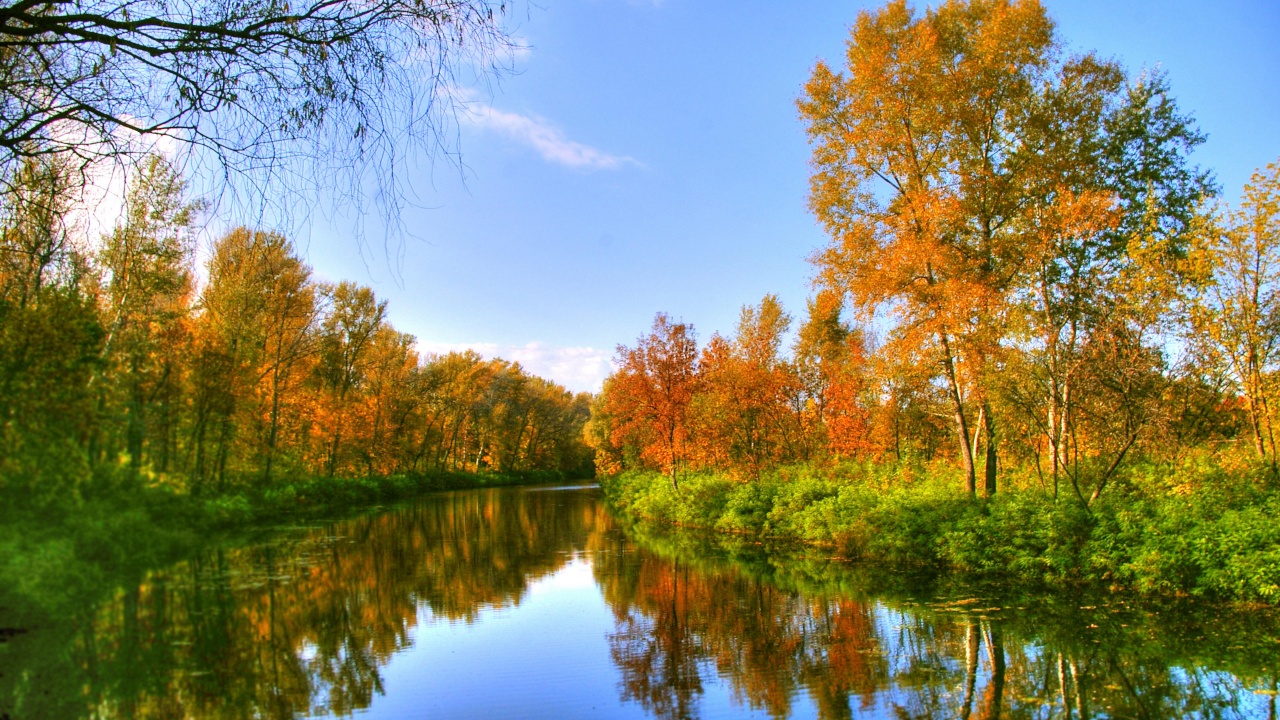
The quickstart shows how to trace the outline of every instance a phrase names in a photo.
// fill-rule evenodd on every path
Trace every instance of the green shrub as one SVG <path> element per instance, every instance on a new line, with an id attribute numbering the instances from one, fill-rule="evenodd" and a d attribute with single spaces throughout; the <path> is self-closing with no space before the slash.
<path id="1" fill-rule="evenodd" d="M 736 485 L 730 489 L 723 505 L 723 512 L 719 518 L 715 518 L 709 526 L 724 532 L 755 534 L 765 532 L 780 487 L 774 482 L 750 482 Z"/>
<path id="2" fill-rule="evenodd" d="M 210 523 L 216 526 L 224 526 L 248 523 L 254 519 L 253 507 L 248 498 L 243 495 L 236 494 L 216 497 L 205 502 L 206 514 Z"/>

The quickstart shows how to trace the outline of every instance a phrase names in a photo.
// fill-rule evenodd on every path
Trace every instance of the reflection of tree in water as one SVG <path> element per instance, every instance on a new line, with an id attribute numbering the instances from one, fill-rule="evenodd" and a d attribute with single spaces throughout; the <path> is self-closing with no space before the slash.
<path id="1" fill-rule="evenodd" d="M 184 564 L 146 575 L 104 606 L 74 644 L 89 690 L 84 714 L 102 717 L 288 718 L 318 712 L 345 714 L 366 707 L 382 688 L 380 669 L 396 651 L 408 645 L 423 608 L 432 616 L 472 622 L 481 609 L 519 603 L 529 580 L 559 570 L 571 556 L 565 550 L 583 547 L 596 522 L 605 518 L 593 499 L 574 492 L 491 491 L 440 495 L 403 510 L 353 520 L 254 547 L 211 550 Z"/>
<path id="2" fill-rule="evenodd" d="M 1069 597 L 1045 598 L 1034 608 L 1003 609 L 973 600 L 893 609 L 882 604 L 852 599 L 845 591 L 828 596 L 784 590 L 753 577 L 729 561 L 617 547 L 597 554 L 595 572 L 618 623 L 609 643 L 622 677 L 620 694 L 661 718 L 695 718 L 704 687 L 720 679 L 741 703 L 780 719 L 792 715 L 798 696 L 806 693 L 820 718 L 851 718 L 864 712 L 893 717 L 980 720 L 1003 718 L 1208 718 L 1277 717 L 1273 694 L 1276 683 L 1275 659 L 1267 653 L 1279 635 L 1274 614 L 1226 614 L 1214 609 L 1201 615 L 1176 609 L 1137 611 L 1122 604 L 1081 607 Z"/>
<path id="3" fill-rule="evenodd" d="M 629 613 L 618 616 L 618 630 L 609 637 L 611 656 L 623 673 L 621 688 L 624 700 L 636 701 L 659 718 L 690 718 L 696 716 L 696 702 L 702 692 L 701 671 L 697 665 L 704 651 L 695 645 L 696 637 L 689 629 L 688 606 L 688 576 L 674 565 L 670 574 L 655 581 L 671 585 L 656 588 L 651 596 L 667 606 L 654 614 Z"/>
<path id="4" fill-rule="evenodd" d="M 795 696 L 802 687 L 808 688 L 824 718 L 850 717 L 849 696 L 856 694 L 869 701 L 888 677 L 878 649 L 871 606 L 853 601 L 812 602 L 733 573 L 709 573 L 645 553 L 611 554 L 597 556 L 597 573 L 617 619 L 617 631 L 609 637 L 612 655 L 623 676 L 621 691 L 625 700 L 636 701 L 659 718 L 694 718 L 704 682 L 702 672 L 714 672 L 728 681 L 738 701 L 777 717 L 789 716 Z"/>

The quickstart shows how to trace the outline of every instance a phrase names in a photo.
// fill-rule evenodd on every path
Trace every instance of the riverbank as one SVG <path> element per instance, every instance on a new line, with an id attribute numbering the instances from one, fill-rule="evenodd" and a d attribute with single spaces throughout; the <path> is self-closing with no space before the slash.
<path id="1" fill-rule="evenodd" d="M 752 537 L 790 540 L 825 548 L 848 560 L 876 563 L 918 573 L 953 573 L 979 580 L 998 580 L 1050 586 L 1077 585 L 1133 590 L 1145 594 L 1182 595 L 1267 604 L 1280 603 L 1280 495 L 1264 469 L 1228 469 L 1206 458 L 1178 466 L 1154 465 L 1134 469 L 1124 481 L 1087 507 L 1073 498 L 1059 498 L 1028 484 L 1008 488 L 990 499 L 967 497 L 954 468 L 935 466 L 851 464 L 822 468 L 805 466 L 780 468 L 748 483 L 717 474 L 694 474 L 681 478 L 678 491 L 659 473 L 627 472 L 601 481 L 605 497 L 619 512 L 641 519 Z"/>
<path id="2" fill-rule="evenodd" d="M 357 478 L 302 478 L 274 483 L 271 487 L 197 497 L 147 485 L 137 478 L 87 483 L 82 497 L 35 509 L 11 498 L 0 511 L 0 630 L 24 628 L 45 618 L 74 612 L 106 584 L 104 578 L 139 577 L 147 569 L 176 562 L 214 535 L 251 539 L 279 526 L 317 519 L 339 517 L 438 491 L 564 482 L 567 477 L 553 470 L 503 474 L 450 473 Z"/>

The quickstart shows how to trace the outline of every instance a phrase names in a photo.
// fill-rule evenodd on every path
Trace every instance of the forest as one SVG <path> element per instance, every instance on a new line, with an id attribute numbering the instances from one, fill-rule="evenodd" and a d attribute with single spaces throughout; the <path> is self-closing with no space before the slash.
<path id="1" fill-rule="evenodd" d="M 1205 139 L 1158 71 L 1133 73 L 1095 54 L 1072 54 L 1039 3 L 949 2 L 920 13 L 893 1 L 860 17 L 852 28 L 843 69 L 819 61 L 796 104 L 812 149 L 809 206 L 829 241 L 811 254 L 814 292 L 798 324 L 773 294 L 743 308 L 736 332 L 699 343 L 693 326 L 661 313 L 633 346 L 619 346 L 614 371 L 593 403 L 587 434 L 613 502 L 636 515 L 729 531 L 780 535 L 833 546 L 850 556 L 1033 580 L 1087 580 L 1154 591 L 1193 592 L 1272 602 L 1280 600 L 1280 485 L 1274 424 L 1280 380 L 1280 162 L 1262 167 L 1231 204 L 1192 153 Z"/>
<path id="2" fill-rule="evenodd" d="M 590 476 L 592 459 L 580 436 L 589 411 L 589 397 L 527 373 L 517 364 L 468 352 L 421 356 L 413 338 L 387 321 L 387 305 L 365 286 L 318 281 L 286 235 L 240 226 L 217 239 L 201 268 L 196 263 L 196 226 L 205 205 L 188 196 L 183 176 L 166 159 L 153 154 L 134 168 L 121 220 L 101 239 L 87 238 L 72 212 L 74 169 L 51 158 L 26 160 L 4 199 L 0 217 L 0 487 L 8 513 L 55 515 L 93 499 L 150 492 L 172 497 L 212 499 L 235 511 L 254 500 L 286 512 L 302 501 L 294 485 L 323 478 L 335 492 L 343 485 L 451 474 Z"/>

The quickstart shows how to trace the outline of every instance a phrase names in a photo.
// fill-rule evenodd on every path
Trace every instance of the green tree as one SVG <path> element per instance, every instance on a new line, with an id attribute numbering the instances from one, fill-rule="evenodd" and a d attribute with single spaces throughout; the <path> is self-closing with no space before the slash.
<path id="1" fill-rule="evenodd" d="M 1190 118 L 1179 112 L 1162 75 L 1143 75 L 1128 84 L 1121 69 L 1086 56 L 1064 66 L 1061 82 L 1044 92 L 1033 123 L 1028 125 L 1028 145 L 1038 149 L 1038 172 L 1031 178 L 1022 274 L 1017 287 L 1026 336 L 1019 349 L 1029 357 L 1028 374 L 1012 396 L 1046 440 L 1055 496 L 1062 471 L 1078 482 L 1079 454 L 1096 455 L 1101 451 L 1078 441 L 1089 434 L 1076 426 L 1078 408 L 1084 400 L 1077 387 L 1084 375 L 1106 374 L 1108 368 L 1086 368 L 1085 360 L 1112 357 L 1116 337 L 1141 344 L 1158 344 L 1185 286 L 1186 258 L 1202 200 L 1215 192 L 1210 176 L 1190 163 L 1188 155 L 1203 139 Z M 1125 352 L 1116 357 L 1157 359 L 1153 352 Z"/>
<path id="2" fill-rule="evenodd" d="M 106 424 L 125 426 L 123 448 L 133 469 L 141 466 L 149 444 L 159 471 L 167 470 L 174 445 L 188 331 L 187 322 L 192 303 L 193 282 L 191 268 L 194 247 L 193 226 L 202 203 L 185 199 L 185 183 L 177 171 L 160 156 L 152 156 L 139 166 L 127 193 L 125 218 L 104 241 L 98 260 L 104 272 L 104 320 L 107 330 L 104 348 L 104 375 L 99 385 L 111 417 Z M 110 389 L 116 397 L 106 399 Z"/>
<path id="3" fill-rule="evenodd" d="M 74 501 L 80 488 L 93 472 L 87 443 L 97 427 L 91 382 L 101 368 L 103 332 L 94 297 L 96 288 L 86 255 L 74 244 L 65 220 L 70 183 L 66 167 L 48 159 L 25 162 L 12 191 L 4 195 L 0 207 L 0 486 L 8 500 L 37 506 Z"/>

